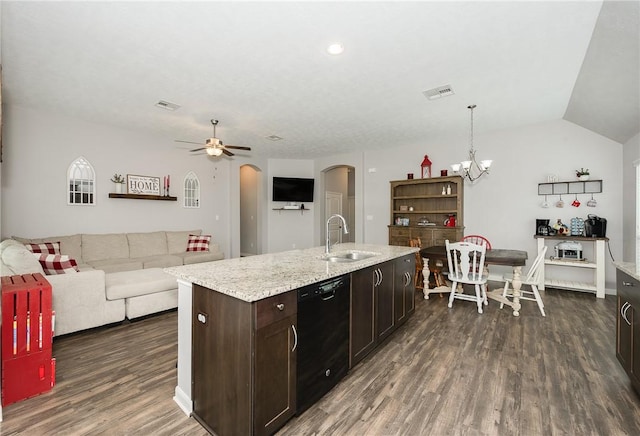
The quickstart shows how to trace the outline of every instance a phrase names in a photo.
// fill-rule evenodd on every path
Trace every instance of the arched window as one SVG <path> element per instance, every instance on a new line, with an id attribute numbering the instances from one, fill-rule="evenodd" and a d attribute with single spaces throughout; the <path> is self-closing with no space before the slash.
<path id="1" fill-rule="evenodd" d="M 95 172 L 91 164 L 83 157 L 79 157 L 69 165 L 67 174 L 68 200 L 68 205 L 95 205 Z"/>
<path id="2" fill-rule="evenodd" d="M 184 180 L 184 208 L 200 208 L 200 185 L 198 177 L 193 172 L 189 172 L 186 176 Z"/>

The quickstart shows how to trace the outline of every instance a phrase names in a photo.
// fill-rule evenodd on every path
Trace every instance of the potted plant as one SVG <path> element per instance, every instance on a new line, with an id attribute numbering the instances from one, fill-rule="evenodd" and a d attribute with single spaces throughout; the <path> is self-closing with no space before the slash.
<path id="1" fill-rule="evenodd" d="M 115 192 L 119 194 L 121 194 L 123 190 L 123 185 L 125 184 L 125 180 L 123 176 L 119 174 L 115 173 L 111 180 L 115 185 Z"/>
<path id="2" fill-rule="evenodd" d="M 576 175 L 580 181 L 584 181 L 589 180 L 590 175 L 589 170 L 589 169 L 580 168 L 579 170 L 576 170 Z"/>

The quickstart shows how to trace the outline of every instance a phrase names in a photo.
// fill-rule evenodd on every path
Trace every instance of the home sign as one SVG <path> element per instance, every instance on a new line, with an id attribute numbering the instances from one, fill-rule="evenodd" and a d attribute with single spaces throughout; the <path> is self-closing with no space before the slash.
<path id="1" fill-rule="evenodd" d="M 127 194 L 152 195 L 160 196 L 160 178 L 158 177 L 143 176 L 127 174 Z"/>

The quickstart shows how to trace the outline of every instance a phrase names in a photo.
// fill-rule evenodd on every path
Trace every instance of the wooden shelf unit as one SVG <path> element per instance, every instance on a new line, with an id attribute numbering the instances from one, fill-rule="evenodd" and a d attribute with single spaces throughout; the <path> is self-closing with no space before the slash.
<path id="1" fill-rule="evenodd" d="M 540 280 L 540 289 L 544 290 L 546 286 L 554 288 L 592 292 L 595 293 L 597 298 L 605 298 L 605 243 L 609 238 L 590 238 L 578 236 L 540 236 L 536 235 L 538 253 L 548 242 L 558 243 L 562 241 L 573 241 L 583 243 L 593 243 L 593 259 L 582 260 L 584 261 L 551 259 L 551 254 L 545 259 Z M 550 266 L 554 266 L 584 269 L 593 271 L 593 280 L 588 282 L 556 279 L 549 277 L 547 269 Z M 548 249 L 547 253 L 554 253 Z"/>
<path id="2" fill-rule="evenodd" d="M 449 176 L 447 177 L 439 177 L 394 181 L 390 181 L 390 210 L 389 245 L 408 246 L 410 238 L 420 238 L 424 247 L 435 245 L 444 245 L 444 240 L 457 241 L 462 238 L 464 229 L 463 202 L 464 180 L 459 176 Z M 444 226 L 444 222 L 451 214 L 455 215 L 457 226 L 453 227 Z M 397 218 L 409 218 L 409 226 L 396 224 Z M 418 224 L 423 217 L 435 225 L 424 226 Z M 451 193 L 446 193 L 449 186 Z"/>
<path id="3" fill-rule="evenodd" d="M 115 198 L 136 199 L 149 200 L 172 201 L 177 201 L 177 197 L 169 196 L 146 195 L 136 194 L 127 194 L 109 193 L 109 198 Z"/>

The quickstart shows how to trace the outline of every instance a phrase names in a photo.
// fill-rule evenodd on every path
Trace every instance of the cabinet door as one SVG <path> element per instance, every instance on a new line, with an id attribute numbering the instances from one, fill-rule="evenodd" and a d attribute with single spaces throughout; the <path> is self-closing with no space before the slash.
<path id="1" fill-rule="evenodd" d="M 351 310 L 350 343 L 350 369 L 354 366 L 366 356 L 376 346 L 375 319 L 375 303 L 374 272 L 377 268 L 368 268 L 353 272 L 351 276 Z"/>
<path id="2" fill-rule="evenodd" d="M 415 257 L 413 254 L 398 259 L 394 261 L 394 314 L 396 325 L 397 326 L 404 322 L 409 314 L 413 309 L 413 292 L 414 288 L 413 279 L 415 272 Z"/>
<path id="3" fill-rule="evenodd" d="M 251 304 L 197 285 L 193 285 L 193 295 L 192 380 L 193 416 L 210 432 L 216 434 L 250 434 L 252 428 L 251 399 L 252 324 L 253 312 Z"/>
<path id="4" fill-rule="evenodd" d="M 393 274 L 393 262 L 385 262 L 377 266 L 378 273 L 373 275 L 376 280 L 374 283 L 376 299 L 376 330 L 378 341 L 382 340 L 392 333 L 395 328 L 394 303 Z"/>
<path id="5" fill-rule="evenodd" d="M 617 299 L 617 320 L 616 355 L 620 363 L 627 373 L 631 373 L 632 331 L 633 308 L 627 298 L 625 298 L 619 292 Z"/>
<path id="6" fill-rule="evenodd" d="M 272 434 L 296 413 L 296 354 L 297 336 L 296 332 L 297 320 L 295 314 L 257 330 L 255 342 L 255 402 L 254 429 L 256 435 Z"/>

